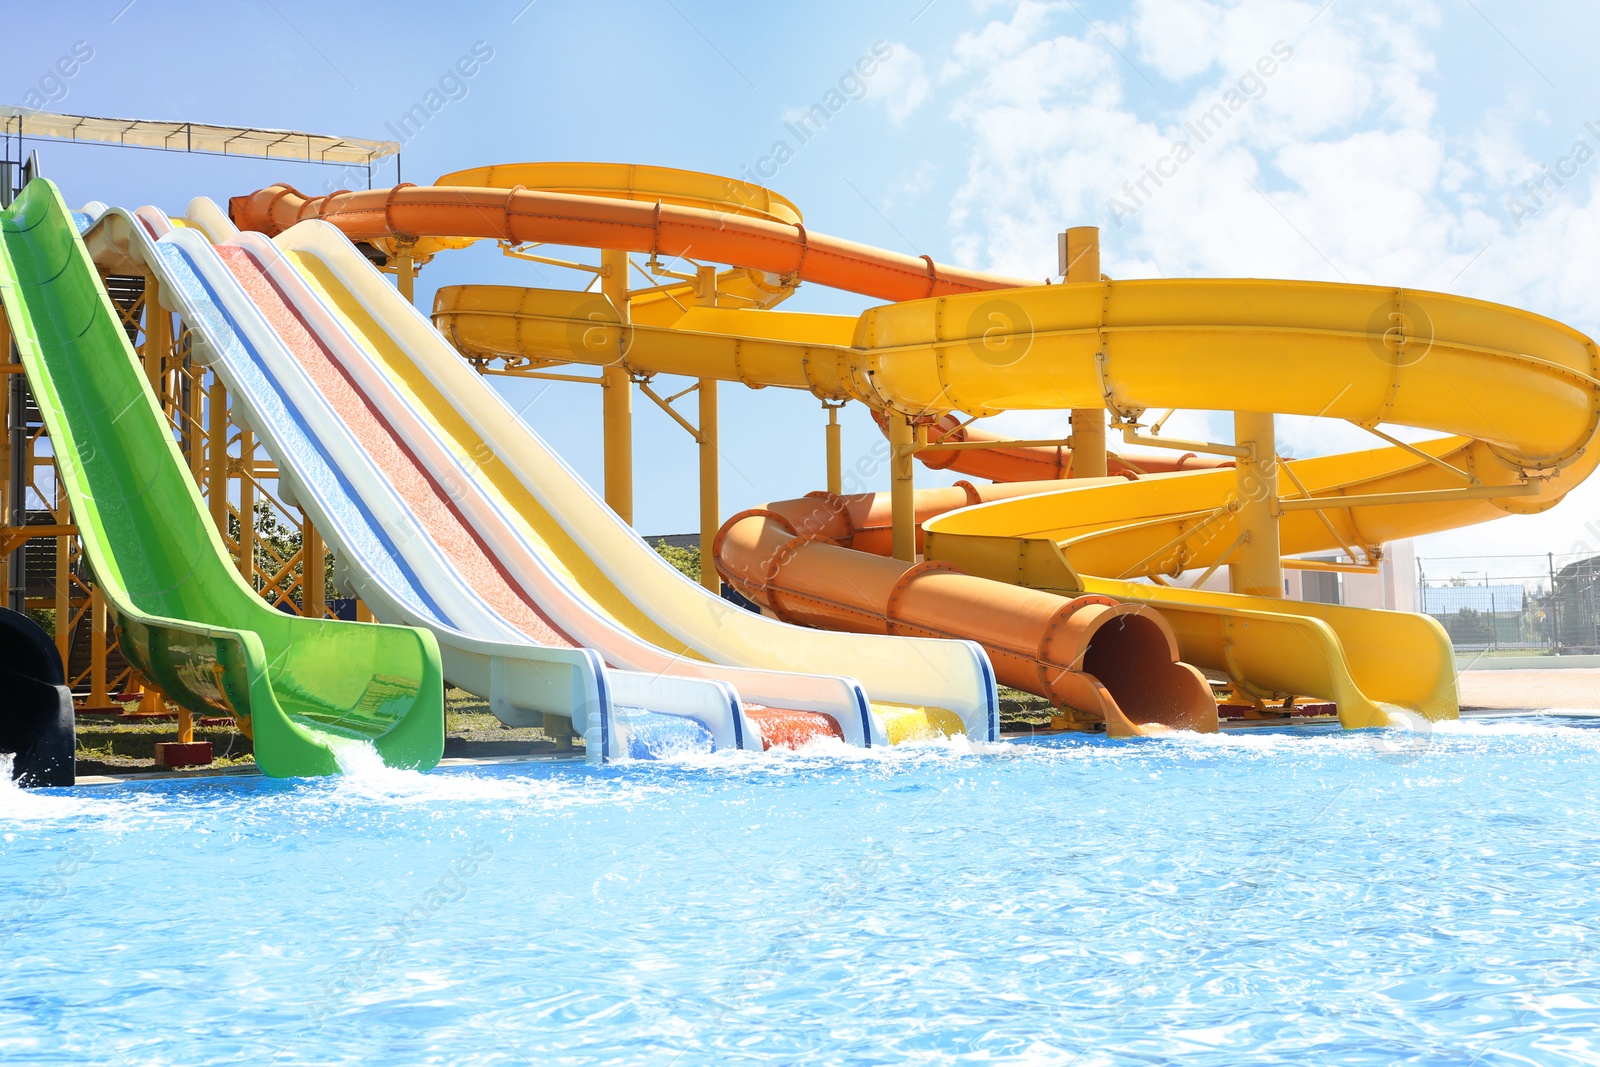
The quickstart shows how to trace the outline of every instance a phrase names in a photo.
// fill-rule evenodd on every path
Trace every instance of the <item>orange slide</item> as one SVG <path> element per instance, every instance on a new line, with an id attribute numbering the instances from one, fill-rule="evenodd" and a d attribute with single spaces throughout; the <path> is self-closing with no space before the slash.
<path id="1" fill-rule="evenodd" d="M 278 184 L 245 196 L 230 198 L 229 213 L 236 227 L 275 235 L 306 219 L 320 218 L 338 227 L 353 241 L 430 237 L 479 238 L 601 248 L 721 262 L 892 301 L 1041 284 L 1033 280 L 1008 278 L 936 264 L 930 257 L 911 257 L 808 231 L 803 225 L 670 204 L 524 189 L 410 185 L 308 198 L 290 186 Z"/>

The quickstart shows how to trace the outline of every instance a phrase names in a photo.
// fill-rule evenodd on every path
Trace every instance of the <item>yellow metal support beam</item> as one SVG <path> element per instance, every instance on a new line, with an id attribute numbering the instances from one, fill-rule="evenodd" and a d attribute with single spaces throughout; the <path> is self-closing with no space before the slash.
<path id="1" fill-rule="evenodd" d="M 402 252 L 394 257 L 393 265 L 398 291 L 409 303 L 414 303 L 414 287 L 416 268 L 415 259 L 407 252 Z"/>
<path id="2" fill-rule="evenodd" d="M 721 579 L 714 565 L 713 543 L 720 524 L 720 474 L 718 381 L 714 378 L 701 377 L 697 382 L 699 432 L 697 436 L 699 453 L 700 505 L 700 558 L 701 584 L 712 593 L 720 593 Z M 717 301 L 717 271 L 716 266 L 697 266 L 695 282 L 695 301 L 698 306 L 716 307 Z"/>
<path id="3" fill-rule="evenodd" d="M 55 640 L 64 667 L 69 661 L 71 638 L 71 578 L 72 536 L 57 536 L 56 542 L 55 595 Z M 71 506 L 64 489 L 58 478 L 56 488 L 56 513 L 59 524 L 69 523 L 71 519 Z"/>
<path id="4" fill-rule="evenodd" d="M 91 691 L 86 706 L 94 708 L 106 708 L 111 704 L 106 673 L 108 642 L 108 614 L 106 602 L 100 585 L 96 582 L 90 589 L 90 610 L 92 635 L 90 675 Z"/>
<path id="5" fill-rule="evenodd" d="M 621 364 L 625 353 L 619 350 L 614 363 L 605 367 L 603 373 L 604 494 L 607 504 L 630 526 L 633 521 L 633 466 L 632 387 L 629 373 Z M 626 252 L 602 251 L 602 290 L 619 313 L 624 324 L 629 321 L 627 281 L 628 261 Z"/>
<path id="6" fill-rule="evenodd" d="M 1272 413 L 1235 412 L 1236 446 L 1249 451 L 1247 456 L 1239 459 L 1236 471 L 1236 490 L 1239 503 L 1238 519 L 1242 538 L 1237 559 L 1229 565 L 1232 591 L 1239 594 L 1278 598 L 1284 597 L 1278 516 L 1278 468 L 1275 441 L 1275 419 Z"/>
<path id="7" fill-rule="evenodd" d="M 203 408 L 205 398 L 204 371 L 191 361 L 186 362 L 185 370 L 189 383 L 187 420 L 185 426 L 189 455 L 190 472 L 197 485 L 205 485 L 205 461 L 202 430 Z"/>
<path id="8" fill-rule="evenodd" d="M 698 390 L 699 422 L 700 534 L 701 585 L 714 593 L 720 593 L 720 578 L 714 565 L 713 544 L 720 522 L 719 477 L 719 431 L 718 384 L 715 379 L 701 378 Z"/>
<path id="9" fill-rule="evenodd" d="M 1070 421 L 1072 436 L 1072 473 L 1074 477 L 1105 477 L 1108 469 L 1106 444 L 1105 411 L 1100 408 L 1076 408 L 1071 411 Z M 1067 284 L 1098 284 L 1101 279 L 1101 246 L 1098 226 L 1070 227 L 1061 238 L 1061 271 Z"/>
<path id="10" fill-rule="evenodd" d="M 1099 478 L 1107 476 L 1108 466 L 1106 439 L 1106 414 L 1103 409 L 1093 408 L 1071 410 L 1071 469 L 1073 478 Z"/>
<path id="11" fill-rule="evenodd" d="M 153 275 L 146 275 L 143 308 L 144 342 L 142 347 L 146 373 L 154 389 L 163 400 L 163 409 L 171 412 L 173 399 L 167 395 L 163 380 L 166 355 L 170 352 L 173 341 L 171 315 L 161 308 L 159 282 Z"/>
<path id="12" fill-rule="evenodd" d="M 228 508 L 228 448 L 227 389 L 220 379 L 213 377 L 208 398 L 207 445 L 208 473 L 207 477 L 208 501 L 211 518 L 224 539 L 228 538 L 227 522 Z"/>
<path id="13" fill-rule="evenodd" d="M 842 443 L 841 428 L 838 418 L 838 412 L 842 404 L 829 403 L 824 401 L 823 406 L 828 412 L 828 423 L 826 427 L 826 479 L 827 491 L 834 495 L 842 495 Z"/>
<path id="14" fill-rule="evenodd" d="M 311 618 L 322 618 L 326 612 L 325 586 L 326 550 L 319 532 L 315 527 L 309 515 L 304 515 L 302 523 L 302 615 Z"/>
<path id="15" fill-rule="evenodd" d="M 240 429 L 240 464 L 241 476 L 240 480 L 239 525 L 238 547 L 239 551 L 238 567 L 247 584 L 255 589 L 255 531 L 254 527 L 255 485 L 250 473 L 255 452 L 254 433 L 247 429 Z"/>
<path id="16" fill-rule="evenodd" d="M 957 451 L 970 450 L 992 450 L 998 448 L 1020 448 L 1071 447 L 1072 443 L 1070 439 L 1015 439 L 964 441 L 938 441 L 922 445 L 917 451 L 921 452 Z"/>
<path id="17" fill-rule="evenodd" d="M 1448 502 L 1466 500 L 1503 499 L 1538 496 L 1542 490 L 1539 482 L 1528 482 L 1497 486 L 1483 485 L 1449 489 L 1340 496 L 1336 495 L 1311 498 L 1295 498 L 1278 502 L 1278 511 L 1285 512 L 1307 510 L 1336 510 L 1349 508 Z"/>
<path id="18" fill-rule="evenodd" d="M 892 543 L 894 558 L 907 562 L 915 562 L 916 549 L 915 486 L 914 482 L 915 454 L 926 442 L 926 426 L 914 426 L 908 418 L 898 413 L 890 415 Z"/>

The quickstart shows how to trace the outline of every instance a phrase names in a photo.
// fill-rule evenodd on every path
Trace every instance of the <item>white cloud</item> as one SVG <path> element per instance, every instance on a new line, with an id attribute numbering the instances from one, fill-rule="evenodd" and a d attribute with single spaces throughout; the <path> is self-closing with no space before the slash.
<path id="1" fill-rule="evenodd" d="M 1202 0 L 1140 0 L 1135 7 L 1133 31 L 1141 59 L 1169 80 L 1181 80 L 1204 72 L 1218 61 L 1223 39 L 1217 6 Z"/>
<path id="2" fill-rule="evenodd" d="M 932 84 L 922 57 L 904 44 L 892 44 L 892 53 L 875 74 L 870 83 L 870 96 L 884 107 L 892 122 L 901 124 L 931 96 Z"/>

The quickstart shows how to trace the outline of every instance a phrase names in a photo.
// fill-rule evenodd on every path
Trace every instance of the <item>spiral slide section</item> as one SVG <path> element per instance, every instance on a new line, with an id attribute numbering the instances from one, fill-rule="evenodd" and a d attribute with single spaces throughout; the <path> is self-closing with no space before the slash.
<path id="1" fill-rule="evenodd" d="M 426 768 L 437 762 L 443 750 L 443 687 L 437 645 L 430 631 L 298 618 L 273 610 L 242 581 L 212 523 L 78 231 L 78 223 L 50 182 L 35 180 L 0 218 L 0 290 L 12 335 L 53 444 L 60 473 L 89 562 L 116 618 L 121 648 L 138 670 L 172 699 L 194 711 L 233 715 L 253 739 L 256 762 L 265 774 L 281 777 L 337 773 L 340 746 L 368 741 L 389 765 Z"/>

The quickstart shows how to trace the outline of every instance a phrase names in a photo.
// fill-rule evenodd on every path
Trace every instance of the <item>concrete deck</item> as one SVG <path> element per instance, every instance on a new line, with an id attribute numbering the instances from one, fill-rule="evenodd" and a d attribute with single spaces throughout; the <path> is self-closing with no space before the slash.
<path id="1" fill-rule="evenodd" d="M 1462 708 L 1509 709 L 1600 709 L 1600 668 L 1578 668 L 1574 669 L 1499 669 L 1462 671 L 1459 676 L 1459 695 Z"/>

